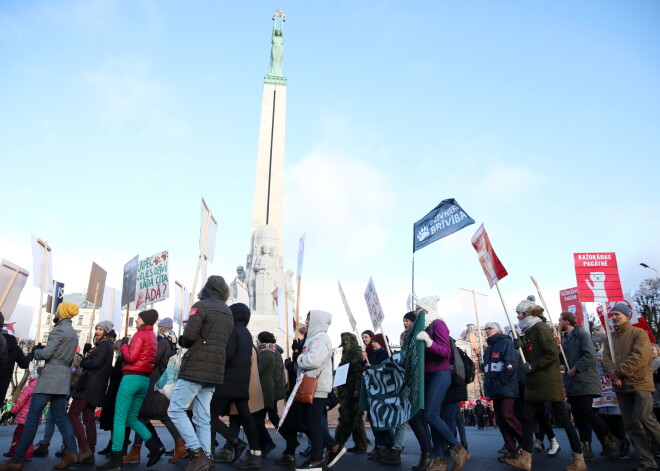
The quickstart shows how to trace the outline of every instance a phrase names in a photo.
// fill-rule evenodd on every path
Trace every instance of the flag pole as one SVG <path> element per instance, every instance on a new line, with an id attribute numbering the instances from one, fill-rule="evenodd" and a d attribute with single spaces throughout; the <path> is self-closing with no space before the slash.
<path id="1" fill-rule="evenodd" d="M 95 314 L 97 298 L 100 284 L 101 283 L 97 282 L 94 296 L 93 307 L 90 326 L 89 325 L 88 336 L 88 342 L 86 343 L 91 343 L 91 335 L 94 324 L 95 318 Z"/>
<path id="2" fill-rule="evenodd" d="M 284 296 L 285 298 L 285 323 L 286 345 L 286 358 L 290 358 L 290 348 L 289 344 L 290 342 L 289 333 L 288 312 L 289 314 L 288 307 L 288 296 L 285 292 Z"/>
<path id="3" fill-rule="evenodd" d="M 548 316 L 548 320 L 552 323 L 554 333 L 556 337 L 560 337 L 560 333 L 558 332 L 545 302 L 544 297 L 540 288 L 537 282 L 534 277 L 530 275 L 531 280 L 535 286 L 541 302 L 542 306 L 547 314 Z M 560 340 L 559 344 L 559 348 L 566 367 L 567 372 L 570 368 L 568 361 L 563 348 Z"/>
<path id="4" fill-rule="evenodd" d="M 301 279 L 302 275 L 300 274 L 299 273 L 297 281 L 296 306 L 295 316 L 296 324 L 296 330 L 298 329 L 299 325 L 299 315 L 300 301 L 301 283 Z M 297 335 L 296 333 L 296 337 L 297 339 Z"/>
<path id="5" fill-rule="evenodd" d="M 497 281 L 495 284 L 502 304 L 513 335 L 513 339 L 519 338 L 510 317 L 503 297 Z M 522 361 L 526 363 L 526 360 L 522 348 L 518 348 L 518 352 Z"/>

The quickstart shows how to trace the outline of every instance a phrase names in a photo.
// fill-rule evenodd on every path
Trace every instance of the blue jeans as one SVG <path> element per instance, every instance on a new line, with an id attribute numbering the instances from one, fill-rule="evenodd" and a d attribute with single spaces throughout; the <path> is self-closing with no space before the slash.
<path id="1" fill-rule="evenodd" d="M 455 447 L 458 443 L 454 434 L 449 428 L 447 424 L 441 417 L 441 408 L 450 385 L 451 381 L 451 373 L 449 369 L 435 372 L 426 375 L 425 394 L 425 403 L 424 416 L 430 427 L 431 434 L 436 457 L 441 458 L 446 458 L 445 445 L 447 445 L 451 448 Z"/>
<path id="2" fill-rule="evenodd" d="M 179 378 L 175 385 L 168 410 L 168 414 L 172 421 L 184 440 L 187 449 L 195 450 L 201 448 L 209 457 L 212 452 L 211 422 L 210 405 L 215 388 L 215 384 L 201 383 L 194 382 Z M 186 411 L 192 403 L 192 407 L 194 427 L 187 415 Z"/>
<path id="3" fill-rule="evenodd" d="M 405 423 L 395 428 L 395 432 L 394 437 L 392 448 L 398 450 L 402 450 L 405 437 L 406 425 Z"/>
<path id="4" fill-rule="evenodd" d="M 73 428 L 66 414 L 66 408 L 67 396 L 41 393 L 36 393 L 32 395 L 28 413 L 26 417 L 25 427 L 15 451 L 11 459 L 15 462 L 20 463 L 24 461 L 26 452 L 34 440 L 42 413 L 49 401 L 51 403 L 50 410 L 53 418 L 62 436 L 64 445 L 65 454 L 72 454 L 77 453 L 76 439 L 73 430 Z"/>
<path id="5" fill-rule="evenodd" d="M 463 418 L 460 409 L 460 401 L 458 402 L 444 403 L 442 409 L 442 417 L 446 422 L 453 435 L 456 436 L 457 428 L 461 442 L 466 443 L 466 437 Z"/>
<path id="6" fill-rule="evenodd" d="M 51 441 L 54 434 L 55 428 L 55 424 L 52 413 L 51 409 L 50 407 L 45 416 L 45 425 L 43 439 L 42 441 L 47 442 L 49 445 Z"/>

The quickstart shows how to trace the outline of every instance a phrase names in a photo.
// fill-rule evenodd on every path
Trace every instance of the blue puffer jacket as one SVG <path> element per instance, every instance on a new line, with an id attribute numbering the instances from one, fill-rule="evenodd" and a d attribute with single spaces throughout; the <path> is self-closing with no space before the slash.
<path id="1" fill-rule="evenodd" d="M 519 359 L 514 347 L 511 338 L 504 334 L 499 333 L 487 338 L 487 342 L 488 346 L 484 353 L 484 363 L 485 379 L 484 383 L 486 396 L 491 400 L 509 397 L 519 397 L 518 382 L 518 371 Z"/>

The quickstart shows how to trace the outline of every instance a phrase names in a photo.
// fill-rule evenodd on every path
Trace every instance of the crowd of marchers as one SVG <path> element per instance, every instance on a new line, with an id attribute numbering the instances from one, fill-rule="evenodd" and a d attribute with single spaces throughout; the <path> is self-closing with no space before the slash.
<path id="1" fill-rule="evenodd" d="M 461 471 L 471 458 L 460 403 L 467 400 L 467 383 L 455 381 L 458 350 L 438 307 L 439 296 L 432 295 L 417 300 L 415 310 L 404 314 L 401 346 L 423 348 L 424 407 L 393 429 L 372 428 L 368 435 L 364 422 L 372 419 L 360 409 L 365 370 L 391 360 L 388 339 L 366 330 L 359 341 L 354 333 L 341 333 L 341 366 L 349 365 L 345 382 L 333 388 L 333 347 L 328 332 L 333 317 L 328 312 L 311 310 L 295 335 L 291 358 L 283 359 L 283 351 L 272 332 L 260 332 L 255 343 L 249 330 L 251 310 L 241 302 L 227 306 L 229 288 L 221 276 L 210 276 L 192 307 L 182 335 L 176 338 L 171 317 L 161 318 L 154 308 L 140 312 L 135 336 L 118 340 L 111 321 L 97 323 L 93 342 L 78 353 L 79 338 L 71 325 L 79 306 L 66 302 L 60 303 L 46 344 L 34 346 L 26 357 L 7 328 L 0 338 L 0 393 L 4 399 L 14 368 L 31 368 L 29 378 L 2 417 L 15 423 L 14 437 L 0 471 L 20 470 L 27 461 L 47 456 L 56 425 L 63 439 L 54 470 L 96 464 L 97 454 L 107 458 L 95 468 L 100 471 L 121 471 L 125 464 L 155 465 L 166 454 L 171 462 L 192 471 L 202 471 L 225 464 L 241 469 L 260 469 L 268 464 L 265 459 L 276 447 L 266 423 L 267 417 L 287 443 L 272 465 L 314 471 L 335 466 L 346 452 L 365 454 L 369 460 L 391 466 L 399 466 L 408 425 L 419 443 L 419 460 L 414 471 Z M 646 332 L 632 325 L 629 305 L 620 302 L 612 308 L 613 338 L 598 348 L 570 311 L 561 314 L 558 327 L 549 324 L 532 296 L 517 305 L 518 329 L 504 332 L 496 322 L 486 323 L 487 344 L 481 364 L 486 396 L 493 404 L 494 418 L 504 441 L 501 450 L 489 450 L 499 462 L 527 471 L 532 469 L 533 453 L 547 447 L 548 456 L 557 456 L 561 446 L 551 425 L 564 428 L 572 456 L 564 471 L 585 471 L 588 462 L 597 459 L 591 445 L 595 433 L 606 459 L 627 459 L 632 443 L 640 462 L 635 471 L 657 470 L 656 455 L 660 454 L 660 396 L 655 379 L 660 380 L 660 348 L 652 345 Z M 314 385 L 308 400 L 294 400 L 281 422 L 277 407 L 302 384 Z M 152 422 L 162 422 L 176 445 L 168 452 L 164 447 Z M 97 451 L 97 427 L 113 432 L 106 447 Z M 333 435 L 328 427 L 327 412 L 338 405 L 338 421 Z M 484 427 L 484 405 L 479 403 L 473 408 L 480 428 Z M 175 372 L 170 389 L 162 388 L 162 380 Z M 37 439 L 38 427 L 45 417 L 43 436 Z M 423 312 L 425 325 L 414 324 Z M 306 435 L 306 447 L 298 440 Z M 240 439 L 241 428 L 248 443 Z"/>

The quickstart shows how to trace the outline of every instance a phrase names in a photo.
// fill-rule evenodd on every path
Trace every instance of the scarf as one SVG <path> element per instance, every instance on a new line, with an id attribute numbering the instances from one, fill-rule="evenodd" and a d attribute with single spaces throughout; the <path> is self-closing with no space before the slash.
<path id="1" fill-rule="evenodd" d="M 523 334 L 526 334 L 533 326 L 542 321 L 540 317 L 534 316 L 528 316 L 519 321 L 519 327 L 520 327 Z"/>
<path id="2" fill-rule="evenodd" d="M 257 352 L 260 353 L 264 351 L 271 351 L 275 353 L 277 351 L 276 349 L 277 345 L 273 343 L 261 343 L 257 348 Z"/>

